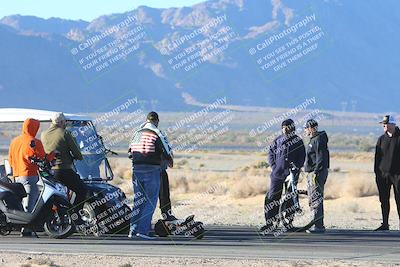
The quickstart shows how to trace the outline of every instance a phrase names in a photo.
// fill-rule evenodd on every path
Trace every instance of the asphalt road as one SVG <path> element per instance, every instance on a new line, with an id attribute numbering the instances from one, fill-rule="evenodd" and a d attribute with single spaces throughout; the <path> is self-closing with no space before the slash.
<path id="1" fill-rule="evenodd" d="M 153 256 L 186 257 L 223 258 L 230 259 L 290 259 L 299 260 L 303 259 L 314 260 L 340 260 L 369 261 L 374 260 L 382 262 L 400 263 L 400 232 L 396 231 L 377 233 L 369 231 L 329 230 L 323 235 L 300 233 L 283 234 L 278 237 L 270 236 L 260 236 L 254 228 L 242 227 L 225 227 L 215 226 L 209 228 L 203 240 L 196 240 L 183 237 L 163 238 L 153 241 L 131 240 L 124 236 L 109 236 L 98 238 L 75 235 L 67 239 L 61 240 L 50 239 L 43 235 L 38 238 L 20 238 L 16 233 L 0 238 L 0 251 L 21 252 L 68 254 L 94 254 L 128 256 Z"/>

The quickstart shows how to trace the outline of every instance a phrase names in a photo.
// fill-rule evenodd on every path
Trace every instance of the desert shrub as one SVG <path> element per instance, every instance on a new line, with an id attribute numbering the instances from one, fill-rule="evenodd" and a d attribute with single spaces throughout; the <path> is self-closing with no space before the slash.
<path id="1" fill-rule="evenodd" d="M 363 197 L 374 196 L 378 195 L 378 192 L 374 177 L 372 173 L 371 173 L 349 172 L 346 178 L 345 189 L 344 195 L 350 197 Z"/>
<path id="2" fill-rule="evenodd" d="M 266 171 L 264 170 L 268 169 L 269 165 L 266 161 L 259 161 L 255 163 L 250 165 L 246 166 L 240 168 L 239 171 L 243 172 L 247 172 L 253 170 L 259 170 Z"/>
<path id="3" fill-rule="evenodd" d="M 343 193 L 344 183 L 344 178 L 338 175 L 335 175 L 335 173 L 331 173 L 328 177 L 327 181 L 325 185 L 324 198 L 328 200 L 335 199 L 337 199 L 341 197 Z"/>
<path id="4" fill-rule="evenodd" d="M 325 199 L 337 199 L 343 197 L 356 198 L 363 197 L 374 196 L 378 195 L 378 191 L 375 182 L 375 180 L 372 173 L 362 172 L 348 172 L 345 176 L 335 175 L 335 173 L 331 173 L 329 177 L 325 186 Z"/>
<path id="5" fill-rule="evenodd" d="M 184 176 L 177 176 L 169 179 L 170 185 L 170 189 L 181 193 L 185 193 L 189 192 L 189 186 L 188 179 Z"/>
<path id="6" fill-rule="evenodd" d="M 188 160 L 184 159 L 182 160 L 180 160 L 174 163 L 174 167 L 177 168 L 181 168 L 188 165 L 189 161 L 188 163 Z"/>
<path id="7" fill-rule="evenodd" d="M 264 194 L 267 192 L 268 183 L 266 178 L 262 176 L 248 176 L 244 179 L 242 178 L 237 180 L 231 187 L 230 190 L 232 196 L 236 198 L 246 198 Z"/>

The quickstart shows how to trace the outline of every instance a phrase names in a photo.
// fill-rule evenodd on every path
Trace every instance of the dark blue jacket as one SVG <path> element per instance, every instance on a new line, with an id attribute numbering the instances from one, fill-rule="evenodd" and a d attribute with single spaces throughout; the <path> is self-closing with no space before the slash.
<path id="1" fill-rule="evenodd" d="M 305 159 L 305 149 L 304 144 L 301 138 L 295 134 L 292 134 L 288 136 L 282 135 L 278 136 L 269 147 L 268 162 L 272 169 L 271 178 L 283 180 L 290 174 L 290 163 L 293 162 L 297 168 L 301 168 L 303 166 Z"/>

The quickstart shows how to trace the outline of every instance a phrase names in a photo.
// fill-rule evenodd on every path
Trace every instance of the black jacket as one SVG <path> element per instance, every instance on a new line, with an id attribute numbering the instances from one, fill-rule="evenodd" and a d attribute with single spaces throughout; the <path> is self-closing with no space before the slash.
<path id="1" fill-rule="evenodd" d="M 306 149 L 306 153 L 305 172 L 312 172 L 317 173 L 321 171 L 329 168 L 330 164 L 330 158 L 328 146 L 328 137 L 325 131 L 320 131 L 322 132 L 317 132 L 315 136 L 311 137 L 310 141 Z"/>
<path id="2" fill-rule="evenodd" d="M 154 132 L 150 130 L 146 129 L 142 129 L 135 133 L 129 148 L 129 153 L 130 153 L 133 165 L 160 165 L 163 159 L 171 160 L 171 158 L 166 152 L 164 148 L 161 140 L 159 136 Z"/>
<path id="3" fill-rule="evenodd" d="M 383 173 L 396 174 L 400 174 L 400 129 L 396 126 L 395 132 L 391 138 L 385 133 L 384 135 L 380 136 L 378 140 L 376 145 L 375 160 L 374 169 L 375 173 L 379 176 Z"/>
<path id="4" fill-rule="evenodd" d="M 290 136 L 281 135 L 275 139 L 269 148 L 268 161 L 272 169 L 271 177 L 275 179 L 279 179 L 283 180 L 290 174 L 289 170 L 291 161 L 299 168 L 303 166 L 305 158 L 305 149 L 304 144 L 301 138 L 295 134 Z"/>

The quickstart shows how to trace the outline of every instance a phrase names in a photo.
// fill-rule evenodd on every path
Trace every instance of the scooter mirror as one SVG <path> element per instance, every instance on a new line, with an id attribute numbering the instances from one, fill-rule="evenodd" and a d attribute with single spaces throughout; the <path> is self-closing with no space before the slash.
<path id="1" fill-rule="evenodd" d="M 35 148 L 36 146 L 35 140 L 32 140 L 30 144 L 31 149 L 32 148 Z"/>
<path id="2" fill-rule="evenodd" d="M 5 172 L 6 176 L 11 176 L 13 175 L 12 168 L 8 160 L 4 160 L 4 162 Z"/>

